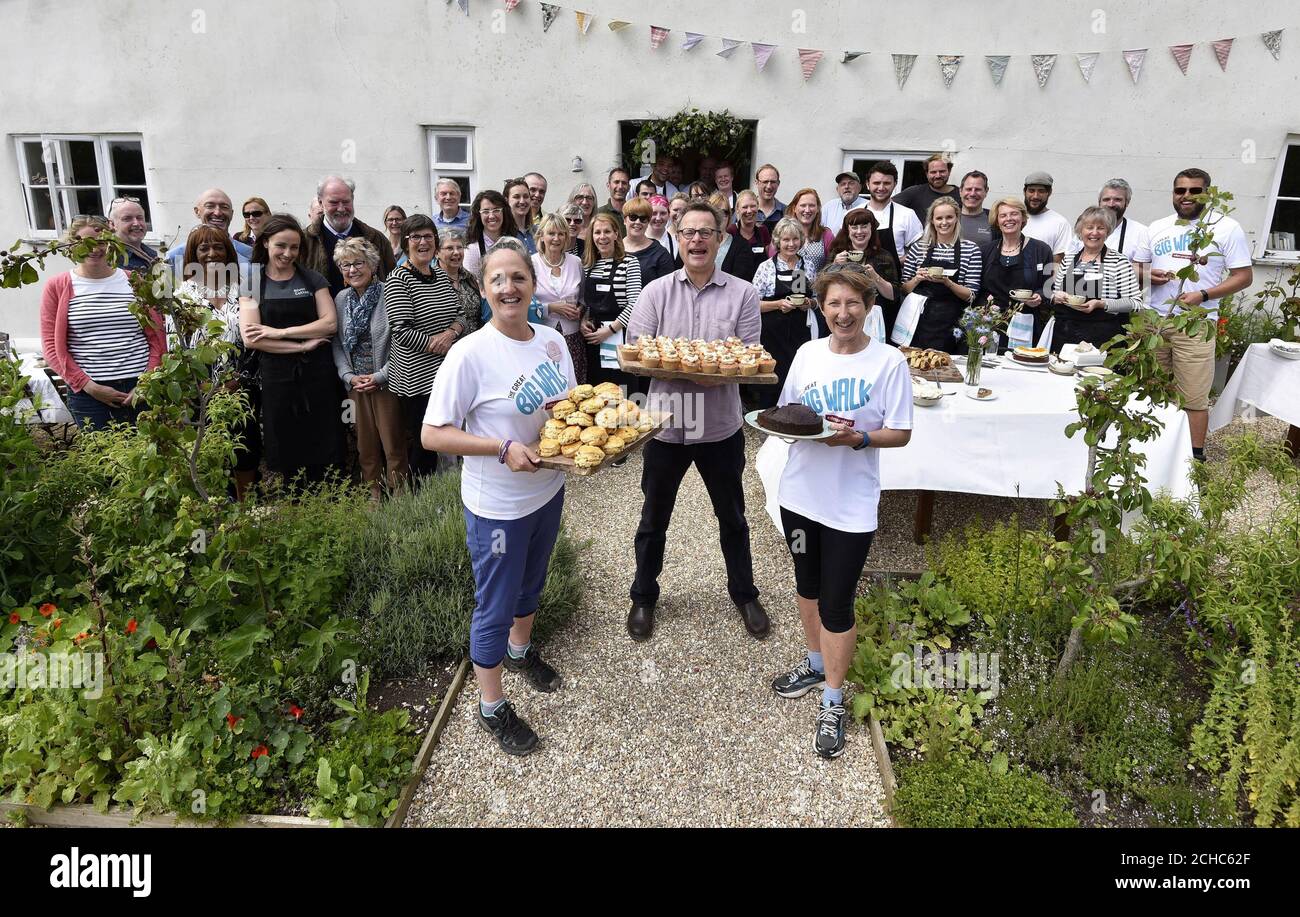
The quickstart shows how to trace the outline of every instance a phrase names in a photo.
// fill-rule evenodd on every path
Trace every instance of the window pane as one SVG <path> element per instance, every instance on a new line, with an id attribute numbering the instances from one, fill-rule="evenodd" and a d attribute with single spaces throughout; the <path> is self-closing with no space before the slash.
<path id="1" fill-rule="evenodd" d="M 923 160 L 906 160 L 903 165 L 901 187 L 905 188 L 920 184 L 926 184 L 926 166 Z M 924 215 L 920 215 L 923 220 Z"/>
<path id="2" fill-rule="evenodd" d="M 49 185 L 47 169 L 43 159 L 41 142 L 37 141 L 25 141 L 22 145 L 24 156 L 24 180 L 30 185 Z"/>
<path id="3" fill-rule="evenodd" d="M 69 221 L 76 216 L 103 216 L 103 208 L 100 190 L 96 188 L 85 188 L 81 189 L 72 189 L 62 192 L 62 201 L 66 210 L 65 217 Z"/>
<path id="4" fill-rule="evenodd" d="M 1300 200 L 1277 200 L 1267 248 L 1275 250 L 1292 251 L 1297 250 L 1297 239 L 1300 235 Z"/>
<path id="5" fill-rule="evenodd" d="M 470 185 L 468 177 L 458 176 L 448 176 L 458 183 L 461 190 L 462 210 L 466 210 L 470 201 L 472 201 L 472 197 L 470 189 Z"/>
<path id="6" fill-rule="evenodd" d="M 95 152 L 95 145 L 93 141 L 63 141 L 63 163 L 64 173 L 61 177 L 61 184 L 72 185 L 98 185 L 100 181 Z"/>
<path id="7" fill-rule="evenodd" d="M 31 228 L 35 230 L 45 230 L 52 231 L 56 229 L 49 190 L 33 189 L 31 193 L 32 211 L 28 215 Z"/>
<path id="8" fill-rule="evenodd" d="M 1300 143 L 1287 146 L 1285 151 L 1286 159 L 1283 167 L 1278 194 L 1283 197 L 1300 197 Z"/>
<path id="9" fill-rule="evenodd" d="M 142 188 L 126 188 L 118 186 L 114 188 L 114 198 L 122 197 L 138 199 L 139 204 L 144 209 L 147 228 L 152 230 L 151 212 L 146 190 Z"/>
<path id="10" fill-rule="evenodd" d="M 438 162 L 443 164 L 468 163 L 468 137 L 452 135 L 436 135 L 436 157 Z"/>
<path id="11" fill-rule="evenodd" d="M 118 183 L 132 185 L 144 185 L 146 182 L 140 141 L 113 141 L 107 145 L 113 173 L 113 179 Z"/>

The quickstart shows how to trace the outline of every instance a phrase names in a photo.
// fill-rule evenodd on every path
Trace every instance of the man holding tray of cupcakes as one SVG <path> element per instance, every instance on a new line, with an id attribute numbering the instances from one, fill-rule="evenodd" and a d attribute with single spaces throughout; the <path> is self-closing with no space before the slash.
<path id="1" fill-rule="evenodd" d="M 647 403 L 653 408 L 693 400 L 701 426 L 689 429 L 679 423 L 666 428 L 644 447 L 642 489 L 645 498 L 635 539 L 636 575 L 630 590 L 631 606 L 626 626 L 633 639 L 646 640 L 652 635 L 667 533 L 681 481 L 693 463 L 705 485 L 720 526 L 720 539 L 726 567 L 728 592 L 751 636 L 765 638 L 771 625 L 754 586 L 748 524 L 746 520 L 742 476 L 745 465 L 743 423 L 738 386 L 725 384 L 707 387 L 684 381 L 653 379 Z M 758 293 L 752 284 L 717 269 L 715 262 L 725 224 L 720 214 L 705 201 L 688 203 L 678 221 L 678 239 L 683 267 L 648 284 L 641 292 L 628 327 L 628 340 L 637 340 L 641 335 L 710 340 L 736 337 L 749 346 L 760 342 L 761 323 Z"/>

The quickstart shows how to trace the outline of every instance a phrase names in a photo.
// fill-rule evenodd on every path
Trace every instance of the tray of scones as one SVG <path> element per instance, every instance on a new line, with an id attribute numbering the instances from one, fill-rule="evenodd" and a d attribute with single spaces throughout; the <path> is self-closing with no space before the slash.
<path id="1" fill-rule="evenodd" d="M 633 402 L 625 398 L 623 390 L 611 381 L 594 386 L 585 384 L 571 389 L 563 399 L 550 407 L 551 416 L 542 427 L 540 441 L 531 447 L 542 457 L 538 466 L 581 476 L 593 474 L 607 461 L 629 454 L 644 445 L 673 416 L 668 412 L 643 411 Z"/>
<path id="2" fill-rule="evenodd" d="M 775 373 L 776 361 L 760 344 L 745 345 L 737 336 L 715 341 L 693 340 L 642 335 L 635 343 L 620 344 L 618 351 L 619 367 L 629 374 L 663 379 L 688 381 L 702 385 L 737 384 L 775 385 L 780 381 Z"/>

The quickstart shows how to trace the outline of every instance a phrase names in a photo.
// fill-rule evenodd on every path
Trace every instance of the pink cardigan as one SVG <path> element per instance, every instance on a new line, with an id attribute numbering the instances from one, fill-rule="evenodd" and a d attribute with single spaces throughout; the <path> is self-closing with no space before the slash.
<path id="1" fill-rule="evenodd" d="M 67 347 L 68 329 L 68 307 L 73 294 L 72 272 L 68 271 L 51 278 L 46 283 L 43 290 L 40 315 L 43 352 L 46 363 L 63 378 L 74 392 L 81 392 L 91 380 L 71 356 Z M 166 346 L 163 318 L 158 312 L 151 311 L 151 322 L 155 327 L 143 329 L 149 345 L 148 371 L 160 365 Z"/>

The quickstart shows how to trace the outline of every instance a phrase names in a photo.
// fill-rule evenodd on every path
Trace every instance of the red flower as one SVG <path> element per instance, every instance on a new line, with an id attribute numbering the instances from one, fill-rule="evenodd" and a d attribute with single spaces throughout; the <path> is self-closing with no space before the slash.
<path id="1" fill-rule="evenodd" d="M 145 649 L 153 649 L 157 648 L 157 644 L 156 639 L 151 637 L 145 645 Z"/>
<path id="2" fill-rule="evenodd" d="M 11 613 L 8 620 L 10 624 L 18 624 L 21 620 L 21 615 L 16 611 Z"/>
<path id="3" fill-rule="evenodd" d="M 237 724 L 242 718 L 231 714 L 226 714 L 226 720 L 231 731 L 235 729 Z"/>
<path id="4" fill-rule="evenodd" d="M 56 630 L 60 628 L 63 622 L 62 618 L 55 618 L 52 623 L 52 629 Z"/>
<path id="5" fill-rule="evenodd" d="M 128 621 L 125 629 L 127 634 L 134 634 L 138 628 L 137 619 L 133 618 Z"/>
<path id="6" fill-rule="evenodd" d="M 39 612 L 42 616 L 47 618 L 57 611 L 57 607 L 52 603 L 45 603 L 39 606 Z"/>
<path id="7" fill-rule="evenodd" d="M 259 745 L 253 749 L 251 753 L 251 758 L 256 759 L 260 757 L 269 755 L 269 749 L 264 745 Z"/>
<path id="8" fill-rule="evenodd" d="M 89 638 L 89 632 L 82 632 L 74 637 L 74 642 L 79 643 L 84 640 Z"/>
<path id="9" fill-rule="evenodd" d="M 291 714 L 296 720 L 300 720 L 305 710 L 295 704 L 291 704 L 289 710 Z"/>

